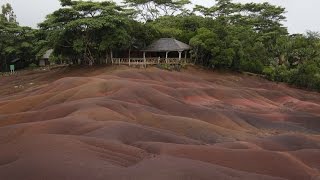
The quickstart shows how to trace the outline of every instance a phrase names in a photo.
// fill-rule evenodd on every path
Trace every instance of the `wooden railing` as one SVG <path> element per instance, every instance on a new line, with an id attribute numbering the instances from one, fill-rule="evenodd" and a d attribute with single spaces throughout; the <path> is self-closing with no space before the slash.
<path id="1" fill-rule="evenodd" d="M 171 65 L 177 64 L 181 64 L 190 62 L 190 59 L 188 59 L 182 58 L 179 62 L 179 58 L 166 58 L 168 59 L 162 58 L 146 58 L 146 60 L 145 62 L 143 58 L 113 58 L 112 60 L 112 64 L 117 65 L 130 65 L 128 66 L 135 65 L 149 65 L 166 64 L 173 64 Z"/>

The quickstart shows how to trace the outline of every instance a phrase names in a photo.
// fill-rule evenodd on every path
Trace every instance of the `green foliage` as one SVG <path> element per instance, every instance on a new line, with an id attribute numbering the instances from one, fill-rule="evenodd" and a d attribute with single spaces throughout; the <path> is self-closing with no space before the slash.
<path id="1" fill-rule="evenodd" d="M 203 17 L 192 15 L 184 16 L 180 15 L 178 16 L 164 16 L 159 18 L 152 22 L 147 23 L 150 24 L 154 29 L 158 30 L 160 36 L 163 37 L 173 37 L 182 41 L 186 43 L 188 43 L 191 38 L 195 35 L 198 29 L 202 27 L 205 22 Z"/>
<path id="2" fill-rule="evenodd" d="M 12 6 L 8 3 L 7 3 L 3 5 L 2 4 L 0 16 L 1 21 L 6 21 L 12 23 L 16 23 L 16 15 L 14 13 Z"/>
<path id="3" fill-rule="evenodd" d="M 245 52 L 242 56 L 242 58 L 240 62 L 240 70 L 256 73 L 261 74 L 264 68 L 264 65 L 267 63 L 268 59 L 266 59 L 268 56 L 268 54 L 264 46 L 261 42 L 257 42 L 252 45 L 254 46 L 249 45 L 246 47 L 245 47 L 243 51 Z"/>
<path id="4" fill-rule="evenodd" d="M 30 65 L 29 63 L 29 68 L 32 69 L 34 69 L 38 67 L 37 64 L 33 63 L 31 63 Z"/>
<path id="5" fill-rule="evenodd" d="M 185 13 L 188 9 L 184 9 L 185 5 L 190 4 L 190 0 L 125 0 L 124 2 L 129 6 L 136 9 L 136 15 L 138 19 L 141 19 L 145 21 L 145 22 L 155 20 L 162 16 L 172 16 L 181 13 Z"/>
<path id="6" fill-rule="evenodd" d="M 218 38 L 217 34 L 216 34 L 209 29 L 205 28 L 200 28 L 199 30 L 198 28 L 196 35 L 192 38 L 190 40 L 190 45 L 194 47 L 192 52 L 195 59 L 196 58 L 198 62 L 199 62 L 205 66 L 213 66 L 214 64 L 212 60 L 212 56 L 211 52 L 215 53 L 215 54 L 220 51 L 220 48 L 216 46 L 217 41 L 218 43 Z"/>
<path id="7" fill-rule="evenodd" d="M 279 66 L 275 67 L 271 66 L 267 67 L 264 68 L 263 73 L 270 80 L 280 82 L 284 82 L 300 87 L 304 87 L 310 89 L 320 90 L 320 68 L 319 64 L 314 61 L 310 61 L 300 65 L 296 68 L 290 69 L 284 65 Z"/>
<path id="8" fill-rule="evenodd" d="M 165 70 L 172 71 L 173 70 L 171 65 L 167 64 L 160 64 L 156 66 L 159 68 Z"/>
<path id="9" fill-rule="evenodd" d="M 206 17 L 211 19 L 209 23 L 202 24 L 195 35 L 191 38 L 190 43 L 194 48 L 192 52 L 197 61 L 197 63 L 208 67 L 229 68 L 236 70 L 252 72 L 265 75 L 269 80 L 280 82 L 286 82 L 301 87 L 305 87 L 311 89 L 319 89 L 319 61 L 316 60 L 320 58 L 320 34 L 313 32 L 309 32 L 305 35 L 298 34 L 289 36 L 286 29 L 282 24 L 285 19 L 284 13 L 286 9 L 266 3 L 250 3 L 244 4 L 234 3 L 230 0 L 217 0 L 217 4 L 209 8 L 197 5 L 194 11 L 199 12 Z"/>
<path id="10" fill-rule="evenodd" d="M 45 39 L 48 45 L 42 44 L 46 47 L 54 48 L 56 52 L 60 53 L 55 55 L 62 55 L 71 60 L 81 59 L 88 64 L 98 63 L 96 60 L 102 57 L 106 57 L 106 53 L 113 49 L 130 48 L 132 37 L 131 36 L 130 27 L 132 19 L 130 19 L 130 12 L 112 2 L 106 1 L 102 2 L 84 1 L 67 1 L 65 0 L 60 2 L 64 7 L 47 16 L 47 19 L 42 23 L 40 25 L 41 30 L 47 32 Z"/>
<path id="11" fill-rule="evenodd" d="M 16 17 L 10 4 L 6 4 L 2 6 L 2 10 L 0 14 L 0 60 L 1 70 L 8 71 L 10 62 L 15 59 L 20 59 L 21 62 L 33 61 L 35 59 L 35 55 L 34 46 L 36 42 L 35 36 L 37 31 L 32 29 L 28 27 L 24 27 L 20 26 L 16 21 Z"/>
<path id="12" fill-rule="evenodd" d="M 279 65 L 281 66 L 273 67 L 274 66 L 265 67 L 263 70 L 263 74 L 266 75 L 269 80 L 280 82 L 288 82 L 290 80 L 292 72 L 290 72 L 285 65 Z"/>
<path id="13" fill-rule="evenodd" d="M 182 68 L 184 68 L 184 66 L 179 64 L 174 65 L 166 64 L 159 64 L 156 66 L 160 69 L 171 71 L 181 71 Z"/>
<path id="14" fill-rule="evenodd" d="M 262 64 L 260 60 L 256 59 L 251 59 L 253 60 L 245 60 L 241 61 L 241 70 L 249 72 L 258 73 L 258 74 L 262 73 L 263 69 L 264 69 L 264 65 Z"/>
<path id="15" fill-rule="evenodd" d="M 309 89 L 316 89 L 320 91 L 320 69 L 319 62 L 313 61 L 309 61 L 298 66 L 298 67 L 294 73 L 292 73 L 292 76 L 290 80 L 290 83 L 300 87 L 305 87 Z"/>
<path id="16" fill-rule="evenodd" d="M 54 56 L 56 55 L 51 54 L 51 57 L 50 55 L 49 60 L 50 64 L 57 64 L 63 61 L 64 57 L 63 59 L 62 55 Z"/>

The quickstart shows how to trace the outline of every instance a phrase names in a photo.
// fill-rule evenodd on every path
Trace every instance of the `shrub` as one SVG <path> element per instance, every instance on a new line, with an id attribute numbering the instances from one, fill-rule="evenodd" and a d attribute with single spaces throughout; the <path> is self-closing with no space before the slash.
<path id="1" fill-rule="evenodd" d="M 258 60 L 242 60 L 240 63 L 240 69 L 246 71 L 250 72 L 255 73 L 261 74 L 262 73 L 264 69 L 264 65 Z"/>
<path id="2" fill-rule="evenodd" d="M 267 78 L 268 79 L 272 81 L 275 81 L 275 68 L 272 66 L 268 66 L 264 68 L 262 74 L 266 76 Z"/>
<path id="3" fill-rule="evenodd" d="M 298 66 L 296 70 L 291 75 L 291 79 L 290 83 L 300 87 L 305 87 L 309 89 L 320 90 L 320 68 L 318 64 L 317 63 L 313 61 L 308 61 L 310 62 L 306 62 Z"/>
<path id="4" fill-rule="evenodd" d="M 290 82 L 290 81 L 292 78 L 293 74 L 295 74 L 295 71 L 288 70 L 288 68 L 284 65 L 280 65 L 282 66 L 275 66 L 277 67 L 271 66 L 265 67 L 262 72 L 267 78 L 268 79 L 272 81 L 281 82 Z"/>
<path id="5" fill-rule="evenodd" d="M 281 66 L 277 66 L 275 69 L 275 73 L 274 80 L 280 82 L 288 82 L 290 78 L 289 75 L 290 77 L 290 73 L 289 71 L 285 65 L 279 65 Z"/>
<path id="6" fill-rule="evenodd" d="M 38 67 L 37 64 L 33 63 L 31 63 L 30 65 L 29 63 L 29 68 L 34 69 Z"/>

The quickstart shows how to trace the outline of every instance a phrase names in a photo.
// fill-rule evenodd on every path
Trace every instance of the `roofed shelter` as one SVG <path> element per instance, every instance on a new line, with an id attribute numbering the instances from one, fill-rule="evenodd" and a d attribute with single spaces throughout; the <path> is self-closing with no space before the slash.
<path id="1" fill-rule="evenodd" d="M 49 61 L 50 57 L 54 50 L 53 49 L 49 49 L 49 51 L 48 49 L 39 61 L 39 66 L 45 66 L 50 64 Z"/>
<path id="2" fill-rule="evenodd" d="M 184 62 L 188 61 L 187 60 L 187 55 L 188 51 L 192 48 L 189 45 L 172 38 L 161 38 L 145 48 L 145 49 L 141 50 L 143 53 L 143 58 L 131 58 L 131 57 L 129 52 L 129 58 L 112 58 L 112 63 L 115 64 L 125 64 L 129 65 L 129 66 L 133 64 L 136 65 L 141 65 L 148 66 L 146 65 L 167 64 L 179 64 L 183 63 L 182 58 L 182 54 L 184 51 Z M 169 57 L 169 52 L 174 52 L 178 53 L 177 57 Z M 148 56 L 150 57 L 146 57 L 146 54 L 150 55 Z"/>
<path id="3" fill-rule="evenodd" d="M 171 52 L 178 52 L 179 54 L 179 62 L 180 62 L 182 57 L 181 57 L 183 52 L 185 52 L 185 60 L 187 57 L 187 51 L 191 49 L 191 46 L 175 39 L 171 38 L 162 38 L 154 42 L 146 48 L 143 50 L 144 54 L 144 60 L 146 59 L 145 54 L 146 56 L 146 52 L 164 52 L 166 53 L 165 60 L 167 64 L 168 62 L 168 54 Z"/>

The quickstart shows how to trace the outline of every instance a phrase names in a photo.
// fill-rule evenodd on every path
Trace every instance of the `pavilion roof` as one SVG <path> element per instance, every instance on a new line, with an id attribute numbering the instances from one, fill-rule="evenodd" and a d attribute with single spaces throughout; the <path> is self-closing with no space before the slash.
<path id="1" fill-rule="evenodd" d="M 178 51 L 182 51 L 189 50 L 192 48 L 189 45 L 175 39 L 171 38 L 162 38 L 154 42 L 142 51 L 149 52 L 165 52 Z"/>
<path id="2" fill-rule="evenodd" d="M 42 58 L 45 59 L 49 59 L 49 58 L 53 52 L 55 50 L 52 49 L 50 49 L 46 51 Z"/>

